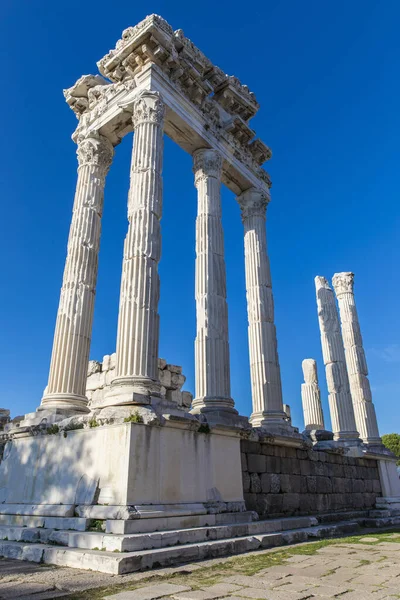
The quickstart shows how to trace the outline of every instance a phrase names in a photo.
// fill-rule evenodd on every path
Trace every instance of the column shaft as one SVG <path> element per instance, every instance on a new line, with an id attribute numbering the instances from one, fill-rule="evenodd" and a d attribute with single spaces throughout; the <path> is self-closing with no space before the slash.
<path id="1" fill-rule="evenodd" d="M 335 274 L 333 278 L 333 284 L 338 301 L 347 368 L 353 405 L 357 428 L 363 441 L 370 444 L 381 444 L 376 416 L 368 376 L 368 371 L 353 290 L 354 282 L 354 274 L 349 272 Z"/>
<path id="2" fill-rule="evenodd" d="M 87 372 L 91 338 L 98 265 L 98 260 L 105 179 L 112 160 L 113 148 L 110 142 L 102 136 L 93 136 L 78 141 L 78 178 L 68 243 L 67 255 L 56 323 L 48 386 L 39 409 L 61 408 L 78 411 L 86 412 L 87 399 L 85 395 Z"/>
<path id="3" fill-rule="evenodd" d="M 305 382 L 301 386 L 301 393 L 305 426 L 305 430 L 309 431 L 314 430 L 325 430 L 323 413 L 322 409 L 320 389 L 318 383 L 317 368 L 316 361 L 312 359 L 306 359 L 302 361 L 302 366 Z"/>
<path id="4" fill-rule="evenodd" d="M 192 412 L 225 411 L 236 413 L 233 400 L 230 396 L 230 370 L 228 324 L 228 312 L 226 298 L 226 279 L 224 253 L 224 243 L 221 216 L 221 200 L 220 196 L 222 159 L 213 149 L 200 149 L 194 153 L 195 184 L 198 192 L 198 213 L 196 221 L 196 282 L 195 287 L 197 332 L 195 346 L 196 397 L 192 405 Z"/>
<path id="5" fill-rule="evenodd" d="M 325 278 L 319 276 L 315 277 L 319 323 L 320 327 L 322 348 L 329 394 L 329 402 L 332 425 L 335 440 L 345 441 L 347 440 L 359 442 L 359 435 L 357 431 L 353 407 L 351 399 L 348 376 L 346 367 L 342 335 L 340 329 L 339 320 L 333 292 Z"/>
<path id="6" fill-rule="evenodd" d="M 252 188 L 240 195 L 238 199 L 241 208 L 244 233 L 246 288 L 248 316 L 248 331 L 253 411 L 250 420 L 253 426 L 271 425 L 275 422 L 285 424 L 285 413 L 283 408 L 281 378 L 277 347 L 277 339 L 274 321 L 274 308 L 269 260 L 267 252 L 266 229 L 266 211 L 268 200 L 264 194 Z"/>
<path id="7" fill-rule="evenodd" d="M 160 222 L 162 211 L 162 171 L 163 149 L 163 125 L 165 106 L 157 92 L 143 91 L 133 105 L 134 140 L 131 167 L 131 180 L 128 201 L 128 230 L 124 245 L 117 340 L 115 378 L 112 383 L 111 389 L 105 400 L 105 405 L 150 402 L 150 396 L 159 394 L 160 387 L 157 364 L 158 359 L 159 325 L 158 305 L 160 288 L 158 266 L 161 254 L 161 233 Z"/>

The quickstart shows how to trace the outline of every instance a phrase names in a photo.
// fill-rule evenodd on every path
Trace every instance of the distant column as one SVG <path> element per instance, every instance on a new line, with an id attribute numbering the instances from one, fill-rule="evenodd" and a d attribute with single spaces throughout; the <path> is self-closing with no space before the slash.
<path id="1" fill-rule="evenodd" d="M 248 319 L 248 332 L 253 410 L 250 421 L 254 427 L 279 425 L 288 426 L 283 406 L 280 367 L 278 358 L 276 328 L 274 322 L 274 308 L 269 260 L 267 252 L 266 227 L 266 212 L 268 199 L 264 193 L 254 188 L 250 188 L 237 198 L 240 205 L 244 230 L 246 288 Z"/>
<path id="2" fill-rule="evenodd" d="M 98 260 L 104 192 L 105 178 L 111 164 L 113 155 L 113 146 L 105 137 L 94 134 L 79 140 L 77 150 L 78 164 L 78 177 L 68 242 L 68 247 L 56 324 L 48 385 L 39 410 L 52 409 L 63 409 L 75 412 L 87 412 L 86 383 L 91 338 L 98 265 Z"/>
<path id="3" fill-rule="evenodd" d="M 322 409 L 320 389 L 318 384 L 317 365 L 315 360 L 311 359 L 305 359 L 302 363 L 302 368 L 304 376 L 304 382 L 301 386 L 301 393 L 304 417 L 305 427 L 305 431 L 318 430 L 324 430 L 325 428 L 323 413 Z"/>
<path id="4" fill-rule="evenodd" d="M 143 404 L 150 403 L 152 394 L 159 395 L 158 363 L 159 323 L 158 305 L 160 290 L 158 267 L 161 253 L 162 175 L 163 151 L 163 130 L 165 107 L 159 93 L 145 90 L 138 96 L 133 105 L 134 142 L 132 156 L 130 188 L 128 198 L 128 231 L 125 239 L 120 296 L 116 356 L 115 378 L 105 399 L 105 405 L 138 403 Z"/>
<path id="5" fill-rule="evenodd" d="M 373 444 L 381 444 L 376 416 L 368 376 L 368 372 L 354 295 L 354 274 L 350 272 L 335 273 L 332 281 L 338 301 L 347 368 L 357 428 L 364 443 Z"/>
<path id="6" fill-rule="evenodd" d="M 317 276 L 315 280 L 319 323 L 320 327 L 322 348 L 329 394 L 329 403 L 334 439 L 339 441 L 359 443 L 359 435 L 357 431 L 346 366 L 343 342 L 334 295 L 325 277 Z"/>
<path id="7" fill-rule="evenodd" d="M 193 155 L 193 169 L 195 176 L 195 183 L 198 193 L 198 213 L 196 221 L 196 315 L 197 331 L 195 347 L 196 396 L 192 404 L 192 413 L 215 411 L 237 413 L 230 392 L 230 367 L 228 325 L 228 311 L 226 299 L 226 278 L 224 252 L 224 242 L 221 215 L 221 201 L 220 197 L 222 162 L 221 156 L 213 149 L 199 149 Z"/>

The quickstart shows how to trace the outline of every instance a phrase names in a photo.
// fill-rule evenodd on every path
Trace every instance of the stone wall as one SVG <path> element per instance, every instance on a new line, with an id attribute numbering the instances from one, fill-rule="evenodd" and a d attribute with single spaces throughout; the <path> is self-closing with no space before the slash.
<path id="1" fill-rule="evenodd" d="M 87 382 L 86 387 L 86 395 L 89 400 L 89 408 L 95 408 L 102 403 L 105 394 L 109 389 L 111 382 L 115 376 L 116 354 L 104 355 L 102 362 L 94 360 L 89 361 Z M 175 403 L 184 410 L 190 408 L 193 398 L 190 392 L 181 389 L 187 379 L 182 373 L 182 367 L 176 365 L 168 364 L 165 359 L 160 358 L 158 361 L 158 376 L 161 383 L 161 396 L 167 400 Z"/>
<path id="2" fill-rule="evenodd" d="M 292 448 L 254 441 L 242 440 L 241 450 L 244 496 L 247 509 L 256 511 L 262 517 L 300 515 L 342 511 L 370 509 L 374 507 L 376 497 L 382 495 L 378 472 L 377 461 L 368 459 L 347 457 L 341 454 Z"/>

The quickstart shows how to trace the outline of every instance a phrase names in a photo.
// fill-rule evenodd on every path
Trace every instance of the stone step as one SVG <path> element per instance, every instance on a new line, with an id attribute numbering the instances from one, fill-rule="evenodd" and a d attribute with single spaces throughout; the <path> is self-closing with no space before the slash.
<path id="1" fill-rule="evenodd" d="M 42 504 L 38 505 L 32 504 L 0 504 L 0 515 L 16 515 L 39 516 L 66 517 L 73 517 L 75 513 L 75 505 L 62 505 Z"/>
<path id="2" fill-rule="evenodd" d="M 84 531 L 90 527 L 90 520 L 88 519 L 76 517 L 55 517 L 6 514 L 0 514 L 0 527 L 9 526 L 54 529 Z"/>
<path id="3" fill-rule="evenodd" d="M 312 539 L 347 533 L 351 533 L 360 530 L 357 522 L 346 521 L 338 523 L 272 533 L 261 534 L 216 540 L 157 549 L 151 549 L 125 553 L 91 550 L 76 548 L 61 548 L 51 545 L 6 541 L 0 542 L 0 555 L 9 558 L 39 562 L 84 569 L 89 569 L 112 574 L 123 574 L 150 568 L 164 567 L 192 561 L 219 557 L 246 552 L 254 550 L 305 541 Z"/>
<path id="4" fill-rule="evenodd" d="M 350 511 L 327 513 L 317 515 L 317 518 L 320 523 L 325 523 L 349 520 L 355 520 L 364 518 L 368 517 L 369 511 L 361 510 L 353 510 L 355 511 Z"/>
<path id="5" fill-rule="evenodd" d="M 244 512 L 211 514 L 195 514 L 166 517 L 144 518 L 128 520 L 108 519 L 105 521 L 106 525 L 106 533 L 122 534 L 135 533 L 149 533 L 157 531 L 163 531 L 183 529 L 217 525 L 221 524 L 242 523 L 251 522 L 254 516 L 252 512 L 248 511 Z"/>
<path id="6" fill-rule="evenodd" d="M 0 527 L 0 539 L 14 541 L 49 543 L 75 548 L 127 552 L 166 547 L 222 539 L 269 533 L 313 526 L 318 524 L 316 517 L 293 517 L 289 518 L 252 522 L 253 523 L 236 523 L 215 526 L 155 532 L 144 534 L 106 534 L 102 532 L 88 531 L 77 532 L 39 528 L 17 527 Z"/>

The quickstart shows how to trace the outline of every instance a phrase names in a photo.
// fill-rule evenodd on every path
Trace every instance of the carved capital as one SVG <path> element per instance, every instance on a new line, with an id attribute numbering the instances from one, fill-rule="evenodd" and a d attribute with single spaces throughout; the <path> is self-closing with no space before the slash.
<path id="1" fill-rule="evenodd" d="M 243 224 L 247 218 L 254 216 L 261 217 L 265 219 L 267 206 L 269 202 L 269 198 L 266 193 L 255 188 L 250 188 L 237 197 L 241 210 L 241 215 Z"/>
<path id="2" fill-rule="evenodd" d="M 340 273 L 336 273 L 333 277 L 332 282 L 336 295 L 338 296 L 344 293 L 353 293 L 354 283 L 354 274 L 351 272 L 342 272 Z"/>
<path id="3" fill-rule="evenodd" d="M 114 152 L 113 146 L 107 138 L 99 134 L 93 133 L 86 137 L 79 137 L 78 142 L 77 155 L 80 168 L 86 165 L 91 165 L 96 166 L 100 169 L 102 177 L 106 175 L 111 165 Z"/>
<path id="4" fill-rule="evenodd" d="M 210 177 L 221 179 L 222 165 L 222 157 L 215 150 L 204 148 L 195 151 L 193 155 L 193 172 L 195 176 L 195 185 L 202 179 L 206 179 Z"/>
<path id="5" fill-rule="evenodd" d="M 153 123 L 162 126 L 163 124 L 165 113 L 165 105 L 159 92 L 144 90 L 139 95 L 133 104 L 133 112 L 132 119 L 134 128 L 135 128 L 142 123 Z"/>

